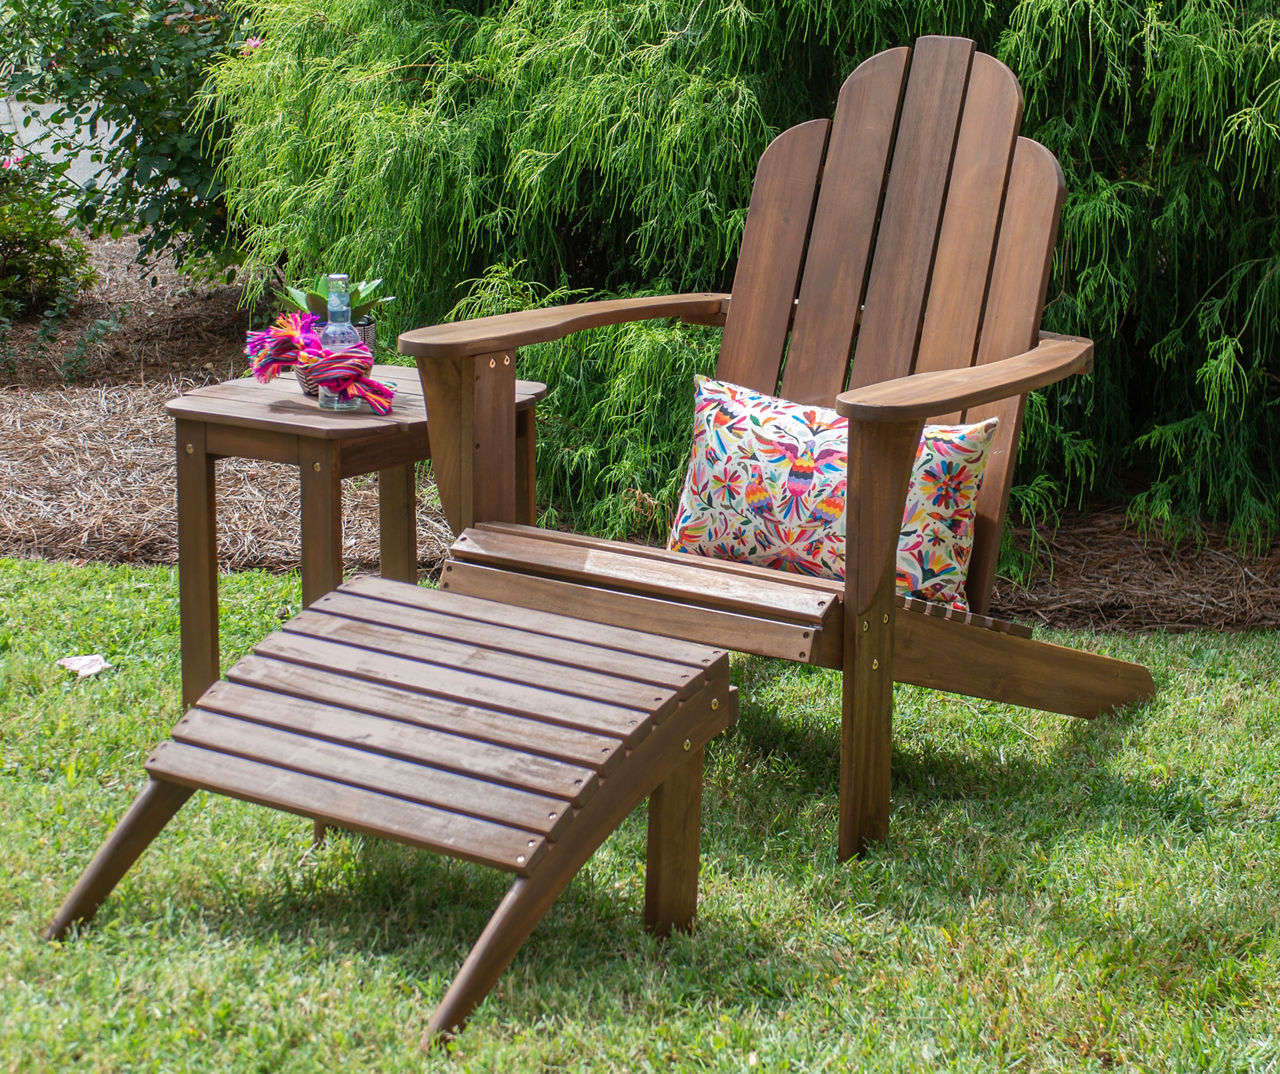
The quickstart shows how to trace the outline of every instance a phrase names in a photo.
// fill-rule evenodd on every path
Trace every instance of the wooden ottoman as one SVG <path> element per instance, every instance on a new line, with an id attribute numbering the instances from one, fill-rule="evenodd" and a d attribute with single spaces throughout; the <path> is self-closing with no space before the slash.
<path id="1" fill-rule="evenodd" d="M 145 763 L 149 782 L 89 865 L 45 933 L 60 939 L 74 922 L 87 920 L 145 848 L 196 788 L 224 794 L 511 872 L 516 877 L 428 1024 L 428 1038 L 460 1029 L 578 869 L 639 802 L 650 795 L 645 927 L 659 934 L 691 925 L 697 900 L 703 746 L 736 717 L 736 693 L 729 683 L 727 654 L 705 646 L 368 576 L 322 597 L 267 638 L 202 695 Z"/>

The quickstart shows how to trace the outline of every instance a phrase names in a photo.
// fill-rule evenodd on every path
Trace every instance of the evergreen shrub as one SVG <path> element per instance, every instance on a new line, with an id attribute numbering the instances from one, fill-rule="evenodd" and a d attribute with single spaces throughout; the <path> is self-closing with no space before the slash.
<path id="1" fill-rule="evenodd" d="M 1098 344 L 1095 374 L 1036 395 L 1029 410 L 1018 494 L 1023 508 L 1120 497 L 1147 521 L 1174 526 L 1222 519 L 1241 540 L 1269 540 L 1280 517 L 1280 453 L 1275 450 L 1280 389 L 1280 227 L 1280 19 L 1270 6 L 1212 0 L 1139 3 L 1120 0 L 908 0 L 900 4 L 831 4 L 823 0 L 614 0 L 517 0 L 445 4 L 421 0 L 235 0 L 232 9 L 264 43 L 247 55 L 227 54 L 205 87 L 209 105 L 226 132 L 223 178 L 231 219 L 245 230 L 247 263 L 262 270 L 287 262 L 292 276 L 330 269 L 384 277 L 400 299 L 387 331 L 441 319 L 464 296 L 459 312 L 576 291 L 619 293 L 728 287 L 756 161 L 770 138 L 790 123 L 830 113 L 841 79 L 869 54 L 928 33 L 965 34 L 1012 66 L 1027 92 L 1024 132 L 1048 145 L 1064 164 L 1069 190 L 1045 326 L 1092 336 Z M 562 432 L 544 439 L 539 463 L 559 497 L 606 529 L 639 524 L 648 505 L 668 495 L 683 464 L 689 432 L 673 419 L 691 408 L 690 370 L 713 362 L 714 333 L 662 325 L 628 327 L 541 349 L 522 367 L 560 384 L 545 420 Z M 640 411 L 651 425 L 621 437 L 619 423 Z"/>

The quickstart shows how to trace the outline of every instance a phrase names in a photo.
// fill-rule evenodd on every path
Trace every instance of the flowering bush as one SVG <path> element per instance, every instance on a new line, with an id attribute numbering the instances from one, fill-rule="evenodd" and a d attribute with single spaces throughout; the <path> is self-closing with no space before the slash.
<path id="1" fill-rule="evenodd" d="M 202 130 L 196 99 L 207 65 L 215 58 L 239 47 L 241 33 L 223 11 L 221 0 L 3 0 L 0 27 L 10 60 L 0 59 L 0 90 L 28 103 L 56 105 L 50 120 L 71 132 L 56 148 L 73 152 L 92 147 L 105 179 L 65 190 L 74 222 L 95 232 L 140 231 L 140 256 L 173 248 L 180 263 L 188 257 L 215 267 L 228 259 L 225 215 L 216 168 L 221 142 L 218 130 Z M 113 134 L 105 148 L 95 138 L 107 129 Z"/>
<path id="2" fill-rule="evenodd" d="M 41 312 L 60 295 L 72 296 L 93 282 L 87 251 L 56 212 L 51 189 L 60 169 L 16 147 L 9 136 L 0 133 L 0 318 L 20 317 Z"/>

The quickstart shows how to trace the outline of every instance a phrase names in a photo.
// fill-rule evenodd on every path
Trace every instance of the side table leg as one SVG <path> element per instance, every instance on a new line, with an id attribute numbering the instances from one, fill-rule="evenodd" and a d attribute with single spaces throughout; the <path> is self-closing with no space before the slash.
<path id="1" fill-rule="evenodd" d="M 306 606 L 338 586 L 342 581 L 341 530 L 341 486 L 338 448 L 334 442 L 311 438 L 301 438 L 299 444 L 301 519 L 301 561 L 302 603 Z"/>
<path id="2" fill-rule="evenodd" d="M 416 505 L 416 486 L 414 464 L 410 463 L 378 471 L 380 545 L 380 572 L 383 577 L 413 583 L 417 582 Z"/>
<path id="3" fill-rule="evenodd" d="M 183 707 L 190 707 L 219 676 L 219 639 L 216 540 L 216 500 L 214 460 L 206 451 L 206 423 L 176 420 L 177 466 L 178 569 Z"/>

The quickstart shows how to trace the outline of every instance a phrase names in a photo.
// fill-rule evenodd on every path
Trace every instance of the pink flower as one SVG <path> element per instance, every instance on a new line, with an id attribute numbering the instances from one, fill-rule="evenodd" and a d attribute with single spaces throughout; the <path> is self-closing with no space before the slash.
<path id="1" fill-rule="evenodd" d="M 246 40 L 242 49 L 242 55 L 247 56 L 251 55 L 253 51 L 261 47 L 264 43 L 264 38 L 257 36 L 251 36 Z"/>
<path id="2" fill-rule="evenodd" d="M 19 166 L 25 157 L 25 153 L 15 152 L 11 155 L 0 159 L 0 169 L 9 170 Z"/>

